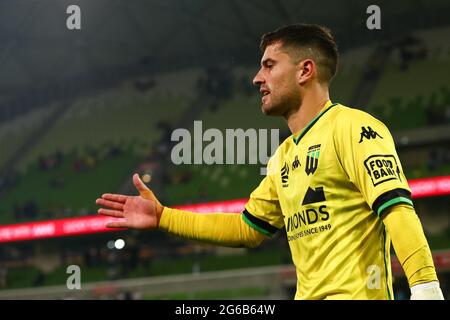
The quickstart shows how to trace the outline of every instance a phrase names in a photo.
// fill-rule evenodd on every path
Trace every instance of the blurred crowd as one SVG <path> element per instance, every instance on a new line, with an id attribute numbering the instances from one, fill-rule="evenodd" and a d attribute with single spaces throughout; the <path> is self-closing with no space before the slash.
<path id="1" fill-rule="evenodd" d="M 37 163 L 37 170 L 48 173 L 48 177 L 47 181 L 49 189 L 59 190 L 65 188 L 71 173 L 80 173 L 95 170 L 98 165 L 118 156 L 122 154 L 123 150 L 123 146 L 112 144 L 106 144 L 97 148 L 89 147 L 78 153 L 65 154 L 59 150 L 49 155 L 39 157 Z M 40 219 L 53 219 L 87 215 L 91 212 L 86 208 L 75 208 L 65 205 L 56 203 L 43 206 L 39 206 L 36 198 L 31 194 L 25 194 L 22 200 L 17 200 L 13 206 L 13 212 L 15 221 L 19 222 Z M 5 192 L 17 186 L 19 182 L 23 183 L 28 179 L 27 175 L 21 175 L 17 174 L 7 185 L 4 185 L 1 191 Z"/>
<path id="2" fill-rule="evenodd" d="M 450 148 L 448 147 L 434 147 L 429 153 L 429 155 L 427 163 L 427 168 L 432 172 L 445 165 L 448 166 L 450 165 Z"/>

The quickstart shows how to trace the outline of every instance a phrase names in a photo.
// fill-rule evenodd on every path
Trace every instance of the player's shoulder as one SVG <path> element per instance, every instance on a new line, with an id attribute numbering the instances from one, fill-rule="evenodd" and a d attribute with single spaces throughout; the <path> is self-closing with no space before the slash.
<path id="1" fill-rule="evenodd" d="M 277 157 L 281 157 L 291 148 L 294 143 L 293 136 L 291 135 L 287 137 L 279 144 L 273 156 L 273 158 Z"/>
<path id="2" fill-rule="evenodd" d="M 295 140 L 293 135 L 291 134 L 282 141 L 277 148 L 275 154 L 274 152 L 274 156 L 285 159 L 284 158 L 289 151 L 294 148 L 296 148 L 296 145 Z"/>
<path id="3" fill-rule="evenodd" d="M 280 163 L 284 163 L 285 159 L 285 157 L 290 148 L 293 148 L 295 145 L 294 140 L 292 135 L 290 135 L 284 139 L 278 146 L 274 153 L 270 158 L 268 162 L 268 170 L 270 171 L 275 170 L 275 171 L 279 169 Z"/>
<path id="4" fill-rule="evenodd" d="M 386 125 L 380 120 L 368 112 L 355 108 L 346 106 L 339 103 L 334 107 L 335 123 L 336 125 L 342 128 L 354 126 L 354 125 L 359 126 L 365 126 L 376 125 L 386 129 Z"/>

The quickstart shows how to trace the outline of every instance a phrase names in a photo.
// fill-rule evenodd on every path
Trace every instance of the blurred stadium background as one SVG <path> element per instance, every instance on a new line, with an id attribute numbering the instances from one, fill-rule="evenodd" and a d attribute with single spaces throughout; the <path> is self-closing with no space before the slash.
<path id="1" fill-rule="evenodd" d="M 261 180 L 260 165 L 173 165 L 170 160 L 170 133 L 177 128 L 192 128 L 194 120 L 203 120 L 203 128 L 281 128 L 281 140 L 289 135 L 282 119 L 264 117 L 260 111 L 260 95 L 250 82 L 258 69 L 260 56 L 258 49 L 260 35 L 284 24 L 306 22 L 324 24 L 333 30 L 341 52 L 339 72 L 331 87 L 332 100 L 365 110 L 385 122 L 393 133 L 402 163 L 412 187 L 416 207 L 432 250 L 444 295 L 450 298 L 450 26 L 448 1 L 380 1 L 383 29 L 370 32 L 366 27 L 368 2 L 311 0 L 231 1 L 81 1 L 0 1 L 0 299 L 240 299 L 293 299 L 295 276 L 285 235 L 282 231 L 257 249 L 231 249 L 182 240 L 160 232 L 117 231 L 105 232 L 96 216 L 95 199 L 104 192 L 135 194 L 130 175 L 135 171 L 150 178 L 149 184 L 165 205 L 176 206 L 203 204 L 208 209 L 240 211 L 245 199 Z M 397 299 L 409 299 L 409 290 L 402 269 L 393 259 L 395 295 Z M 66 28 L 66 7 L 75 3 L 81 7 L 81 30 L 71 31 Z M 81 266 L 82 291 L 66 289 L 67 265 Z M 124 239 L 125 246 L 119 250 L 113 245 L 117 239 Z"/>

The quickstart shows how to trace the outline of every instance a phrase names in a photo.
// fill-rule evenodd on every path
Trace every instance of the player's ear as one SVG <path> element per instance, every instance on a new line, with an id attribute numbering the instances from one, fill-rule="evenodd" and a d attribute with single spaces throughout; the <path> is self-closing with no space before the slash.
<path id="1" fill-rule="evenodd" d="M 316 66 L 313 60 L 309 59 L 306 59 L 299 62 L 298 67 L 297 77 L 297 81 L 299 84 L 303 84 L 307 82 L 308 80 L 312 78 L 316 70 Z"/>

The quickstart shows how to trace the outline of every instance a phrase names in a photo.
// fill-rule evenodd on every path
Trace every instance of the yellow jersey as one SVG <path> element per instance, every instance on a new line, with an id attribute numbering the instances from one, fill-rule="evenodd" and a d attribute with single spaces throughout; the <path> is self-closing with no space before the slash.
<path id="1" fill-rule="evenodd" d="M 253 191 L 242 215 L 245 222 L 255 229 L 269 236 L 284 226 L 297 276 L 297 287 L 295 299 L 393 299 L 392 280 L 390 257 L 390 239 L 383 224 L 381 217 L 386 208 L 401 203 L 412 205 L 410 190 L 399 160 L 391 134 L 384 124 L 365 112 L 328 101 L 318 116 L 311 121 L 300 134 L 286 138 L 269 161 L 267 174 L 258 187 Z"/>

